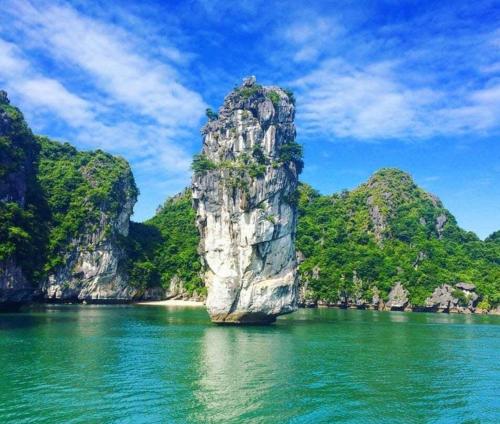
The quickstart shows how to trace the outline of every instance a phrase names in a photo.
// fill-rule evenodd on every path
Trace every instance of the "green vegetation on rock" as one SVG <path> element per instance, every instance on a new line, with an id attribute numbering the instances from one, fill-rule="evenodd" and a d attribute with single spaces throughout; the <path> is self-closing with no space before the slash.
<path id="1" fill-rule="evenodd" d="M 199 240 L 198 232 L 195 226 L 195 213 L 191 204 L 191 190 L 186 190 L 179 195 L 168 199 L 153 218 L 143 223 L 131 223 L 128 244 L 129 259 L 128 264 L 131 285 L 144 289 L 156 287 L 168 288 L 172 279 L 177 278 L 183 282 L 184 289 L 189 293 L 205 294 L 206 290 L 200 277 L 201 263 L 197 251 Z"/>
<path id="2" fill-rule="evenodd" d="M 35 286 L 43 281 L 55 268 L 66 264 L 66 255 L 71 254 L 71 249 L 88 249 L 105 237 L 118 236 L 110 224 L 117 221 L 127 201 L 134 203 L 137 196 L 137 189 L 128 163 L 124 160 L 98 150 L 94 152 L 80 152 L 67 143 L 59 143 L 44 137 L 34 136 L 27 125 L 21 112 L 9 104 L 4 92 L 0 92 L 0 112 L 2 116 L 0 132 L 0 183 L 1 197 L 7 201 L 0 201 L 0 261 L 13 260 L 21 269 L 27 280 Z"/>
<path id="3" fill-rule="evenodd" d="M 246 100 L 247 100 L 254 95 L 262 91 L 262 85 L 258 84 L 254 84 L 251 86 L 247 87 L 239 88 L 236 90 L 241 97 Z"/>
<path id="4" fill-rule="evenodd" d="M 290 141 L 287 143 L 282 145 L 280 149 L 279 157 L 279 161 L 283 163 L 293 162 L 297 169 L 299 175 L 302 171 L 304 166 L 303 157 L 303 146 L 295 141 Z"/>
<path id="5" fill-rule="evenodd" d="M 206 172 L 217 168 L 217 165 L 203 154 L 198 154 L 194 155 L 191 167 L 194 173 L 197 174 L 202 174 Z"/>
<path id="6" fill-rule="evenodd" d="M 267 95 L 267 96 L 271 101 L 276 108 L 279 104 L 281 100 L 281 98 L 279 94 L 275 91 L 270 91 Z"/>
<path id="7" fill-rule="evenodd" d="M 50 210 L 50 218 L 46 224 L 49 230 L 48 253 L 45 270 L 50 271 L 65 262 L 65 255 L 71 243 L 80 240 L 82 236 L 98 235 L 101 239 L 111 234 L 110 223 L 117 221 L 119 215 L 128 199 L 136 199 L 138 192 L 129 165 L 125 159 L 113 156 L 100 150 L 92 152 L 80 152 L 67 143 L 54 142 L 45 137 L 36 137 L 41 148 L 39 163 L 38 181 Z M 99 240 L 85 240 L 85 247 Z M 100 226 L 104 222 L 104 231 Z"/>
<path id="8" fill-rule="evenodd" d="M 206 115 L 209 120 L 214 120 L 218 118 L 218 114 L 211 109 L 212 108 L 207 108 L 206 111 Z"/>
<path id="9" fill-rule="evenodd" d="M 126 202 L 134 202 L 138 192 L 129 166 L 125 160 L 100 151 L 79 153 L 73 146 L 33 136 L 19 110 L 9 104 L 4 92 L 0 93 L 0 263 L 11 261 L 21 268 L 26 279 L 36 285 L 57 268 L 66 263 L 66 256 L 73 248 L 90 249 L 103 238 L 112 237 L 115 242 L 127 247 L 129 284 L 142 289 L 161 287 L 166 290 L 174 279 L 182 281 L 186 292 L 203 294 L 205 289 L 201 280 L 201 263 L 197 253 L 199 239 L 189 190 L 166 201 L 154 217 L 143 223 L 131 223 L 129 237 L 120 234 L 111 226 L 119 221 Z M 483 242 L 473 233 L 462 230 L 437 198 L 417 187 L 409 175 L 396 169 L 382 169 L 355 190 L 323 196 L 305 183 L 285 200 L 290 204 L 298 205 L 297 249 L 303 258 L 299 269 L 302 281 L 307 284 L 307 296 L 314 299 L 336 302 L 342 296 L 369 300 L 377 291 L 384 299 L 397 281 L 408 290 L 412 306 L 422 306 L 437 286 L 465 281 L 475 284 L 480 297 L 479 308 L 488 309 L 500 304 L 500 231 L 493 233 Z M 294 163 L 299 173 L 303 169 L 302 146 L 292 140 L 280 146 L 279 157 L 267 157 L 260 145 L 234 159 L 213 161 L 203 154 L 194 156 L 192 167 L 195 175 L 224 168 L 228 186 L 248 189 L 248 178 L 261 178 L 267 167 Z M 246 98 L 261 90 L 260 86 L 240 89 L 240 95 Z M 457 289 L 453 294 L 464 305 L 469 299 Z"/>
<path id="10" fill-rule="evenodd" d="M 44 226 L 40 224 L 47 212 L 44 201 L 36 180 L 38 161 L 39 147 L 20 110 L 10 105 L 6 93 L 0 90 L 0 196 L 2 200 L 0 204 L 0 263 L 10 260 L 21 268 L 26 279 L 32 282 L 41 277 L 45 253 L 45 248 L 47 235 Z"/>
<path id="11" fill-rule="evenodd" d="M 381 169 L 367 182 L 351 192 L 324 196 L 305 184 L 300 187 L 299 216 L 297 235 L 297 249 L 306 257 L 300 265 L 301 279 L 308 282 L 309 297 L 330 301 L 338 301 L 340 295 L 371 299 L 375 286 L 385 298 L 391 288 L 398 280 L 408 289 L 413 306 L 422 306 L 435 288 L 441 284 L 467 281 L 476 284 L 478 291 L 489 304 L 494 305 L 500 303 L 500 251 L 494 243 L 481 241 L 472 233 L 459 228 L 454 218 L 443 206 L 439 200 L 416 186 L 409 175 L 396 169 Z"/>
<path id="12" fill-rule="evenodd" d="M 446 210 L 438 199 L 417 187 L 409 175 L 396 169 L 382 169 L 366 183 L 354 190 L 328 196 L 322 195 L 305 183 L 300 186 L 296 196 L 291 196 L 290 202 L 299 205 L 299 217 L 297 235 L 297 249 L 305 257 L 299 268 L 302 282 L 308 281 L 308 297 L 334 302 L 342 295 L 370 299 L 378 289 L 382 298 L 387 299 L 388 292 L 399 280 L 409 290 L 412 306 L 422 306 L 437 286 L 464 281 L 473 282 L 482 298 L 479 307 L 487 309 L 500 303 L 500 238 L 497 231 L 483 242 L 472 233 L 460 229 L 452 215 Z M 152 275 L 149 284 L 155 286 L 159 274 L 165 287 L 175 274 L 187 281 L 189 287 L 198 289 L 203 285 L 199 279 L 199 260 L 196 251 L 198 237 L 194 223 L 195 216 L 191 207 L 189 190 L 180 196 L 169 200 L 154 218 L 144 224 L 133 224 L 130 235 L 142 233 L 142 240 L 135 249 L 144 254 L 135 270 L 138 276 L 137 283 L 144 284 L 144 275 Z M 465 304 L 463 292 L 456 290 L 457 298 Z M 155 270 L 156 274 L 144 271 Z"/>

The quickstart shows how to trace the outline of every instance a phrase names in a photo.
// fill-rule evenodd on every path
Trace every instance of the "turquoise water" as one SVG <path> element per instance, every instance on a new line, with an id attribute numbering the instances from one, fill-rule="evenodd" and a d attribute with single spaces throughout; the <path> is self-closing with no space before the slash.
<path id="1" fill-rule="evenodd" d="M 45 307 L 24 313 L 0 315 L 0 423 L 7 423 L 143 423 L 225 422 L 300 423 L 344 422 L 355 423 L 500 423 L 500 317 L 380 312 L 330 309 L 304 310 L 279 319 L 275 325 L 267 327 L 217 327 L 210 324 L 205 309 L 169 308 L 158 306 L 83 306 L 62 305 Z"/>

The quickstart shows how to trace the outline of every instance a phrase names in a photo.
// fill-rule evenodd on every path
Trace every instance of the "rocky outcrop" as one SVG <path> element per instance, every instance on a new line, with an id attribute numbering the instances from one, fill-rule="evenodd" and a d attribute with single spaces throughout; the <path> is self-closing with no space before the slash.
<path id="1" fill-rule="evenodd" d="M 427 298 L 425 304 L 426 308 L 428 308 L 438 312 L 448 312 L 452 309 L 458 307 L 458 299 L 453 296 L 453 292 L 454 290 L 452 286 L 447 284 L 445 284 L 436 288 L 431 296 Z"/>
<path id="2" fill-rule="evenodd" d="M 124 264 L 126 257 L 126 252 L 123 240 L 128 235 L 130 218 L 136 201 L 137 193 L 131 172 L 127 166 L 117 178 L 112 189 L 116 202 L 105 201 L 90 206 L 90 198 L 83 202 L 89 203 L 89 209 L 95 208 L 98 215 L 97 221 L 85 223 L 79 236 L 71 241 L 62 253 L 64 265 L 55 268 L 49 275 L 42 287 L 45 299 L 52 301 L 120 302 L 131 300 L 143 294 L 129 284 Z M 96 169 L 88 168 L 82 173 L 87 180 L 93 180 L 98 167 Z"/>
<path id="3" fill-rule="evenodd" d="M 476 289 L 474 284 L 459 282 L 454 287 L 448 284 L 442 285 L 436 288 L 431 296 L 426 299 L 426 308 L 432 311 L 439 312 L 445 312 L 468 313 L 475 312 L 475 308 L 479 297 L 475 291 Z"/>
<path id="4" fill-rule="evenodd" d="M 203 152 L 194 160 L 193 199 L 197 214 L 197 224 L 201 237 L 199 249 L 205 268 L 205 281 L 208 289 L 207 306 L 212 321 L 220 323 L 266 323 L 274 321 L 277 315 L 292 312 L 297 308 L 297 286 L 295 249 L 296 205 L 297 178 L 302 166 L 300 146 L 295 143 L 294 109 L 293 96 L 277 87 L 262 87 L 255 82 L 255 78 L 250 78 L 226 97 L 218 115 L 209 113 L 209 121 L 203 129 Z"/>
<path id="5" fill-rule="evenodd" d="M 404 310 L 408 307 L 409 303 L 408 292 L 400 282 L 397 282 L 392 288 L 388 296 L 388 300 L 385 306 L 386 309 L 398 311 Z"/>
<path id="6" fill-rule="evenodd" d="M 28 232 L 28 228 L 34 219 L 33 212 L 30 199 L 27 199 L 29 186 L 33 184 L 38 149 L 33 135 L 25 123 L 22 113 L 16 108 L 11 106 L 6 92 L 0 89 L 0 241 L 1 245 L 0 256 L 0 306 L 15 306 L 31 300 L 34 293 L 34 286 L 29 279 L 31 273 L 28 268 L 33 269 L 36 265 L 36 255 L 33 255 L 33 243 Z"/>
<path id="7" fill-rule="evenodd" d="M 96 301 L 123 301 L 133 299 L 139 292 L 129 285 L 123 264 L 125 256 L 124 241 L 128 233 L 130 216 L 137 196 L 137 191 L 129 165 L 124 159 L 112 156 L 99 150 L 92 152 L 80 152 L 71 146 L 33 135 L 19 110 L 11 105 L 5 92 L 0 92 L 0 305 L 27 303 L 36 295 L 48 300 L 69 301 L 79 300 Z"/>
<path id="8" fill-rule="evenodd" d="M 8 258 L 8 259 L 0 261 L 0 308 L 16 307 L 31 300 L 33 297 L 35 290 L 33 286 L 26 278 L 21 267 L 17 264 L 13 258 Z"/>

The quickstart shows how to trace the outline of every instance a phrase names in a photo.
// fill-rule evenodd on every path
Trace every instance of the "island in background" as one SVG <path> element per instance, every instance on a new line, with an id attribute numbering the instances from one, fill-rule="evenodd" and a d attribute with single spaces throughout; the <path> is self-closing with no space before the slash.
<path id="1" fill-rule="evenodd" d="M 71 146 L 33 135 L 19 110 L 11 105 L 4 91 L 0 95 L 0 305 L 4 307 L 17 306 L 34 301 L 55 302 L 124 302 L 173 298 L 203 301 L 207 294 L 201 277 L 203 270 L 197 251 L 199 240 L 189 189 L 167 200 L 154 217 L 143 223 L 129 222 L 138 193 L 129 165 L 125 160 L 100 151 L 80 152 Z M 300 184 L 291 201 L 296 202 L 299 212 L 297 232 L 297 259 L 299 263 L 300 301 L 301 306 L 321 306 L 470 313 L 500 313 L 500 230 L 482 241 L 472 232 L 464 231 L 436 197 L 417 187 L 409 175 L 397 169 L 382 169 L 356 189 L 332 195 L 322 195 L 306 184 Z"/>

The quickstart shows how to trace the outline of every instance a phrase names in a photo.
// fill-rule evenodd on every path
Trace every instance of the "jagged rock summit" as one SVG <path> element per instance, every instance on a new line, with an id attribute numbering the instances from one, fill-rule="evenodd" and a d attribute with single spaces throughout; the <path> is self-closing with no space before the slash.
<path id="1" fill-rule="evenodd" d="M 227 96 L 218 114 L 207 110 L 209 121 L 202 130 L 203 138 L 202 152 L 193 160 L 193 200 L 197 213 L 197 225 L 201 237 L 199 249 L 205 268 L 205 280 L 208 289 L 207 306 L 212 322 L 221 323 L 253 324 L 273 322 L 278 315 L 296 311 L 298 298 L 295 246 L 298 175 L 303 167 L 301 146 L 295 142 L 296 133 L 294 123 L 295 108 L 293 94 L 277 87 L 264 87 L 256 83 L 255 77 L 250 77 Z"/>

